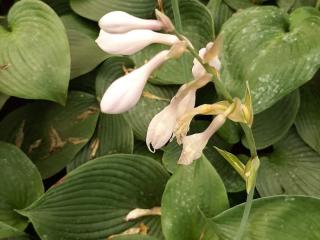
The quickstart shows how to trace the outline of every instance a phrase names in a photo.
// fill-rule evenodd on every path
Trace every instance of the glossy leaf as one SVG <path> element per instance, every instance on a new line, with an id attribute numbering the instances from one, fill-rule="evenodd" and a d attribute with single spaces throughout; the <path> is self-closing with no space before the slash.
<path id="1" fill-rule="evenodd" d="M 319 114 L 320 98 L 319 91 L 311 85 L 307 85 L 301 89 L 301 106 L 295 122 L 297 129 L 299 134 L 306 143 L 312 148 L 320 154 L 320 128 L 319 130 L 320 122 L 320 112 Z"/>
<path id="2" fill-rule="evenodd" d="M 257 188 L 261 196 L 267 196 L 285 194 L 292 194 L 303 195 L 320 196 L 320 187 L 318 183 L 320 179 L 320 155 L 305 144 L 293 128 L 286 136 L 273 146 L 274 151 L 266 157 L 262 157 L 257 180 Z"/>
<path id="3" fill-rule="evenodd" d="M 53 9 L 54 9 L 56 13 L 60 15 L 65 14 L 71 12 L 71 8 L 69 2 L 70 1 L 62 0 L 41 0 L 43 1 L 47 4 Z"/>
<path id="4" fill-rule="evenodd" d="M 261 198 L 263 199 L 254 200 L 248 223 L 245 229 L 245 234 L 243 239 L 250 240 L 302 240 L 312 240 L 320 238 L 320 215 L 318 214 L 319 210 L 320 199 L 302 196 L 276 196 L 278 197 Z M 217 240 L 221 239 L 226 240 L 233 240 L 239 228 L 244 208 L 244 204 L 242 204 L 226 211 L 211 220 L 207 226 L 207 230 L 204 234 L 203 240 Z"/>
<path id="5" fill-rule="evenodd" d="M 254 116 L 254 119 L 252 129 L 257 149 L 261 149 L 266 148 L 270 146 L 280 140 L 288 131 L 293 124 L 299 109 L 300 101 L 299 92 L 295 91 L 279 101 L 274 105 L 268 109 Z M 247 143 L 244 137 L 242 138 L 242 142 L 247 148 Z"/>
<path id="6" fill-rule="evenodd" d="M 62 20 L 66 28 L 70 46 L 71 56 L 71 77 L 72 79 L 79 76 L 89 72 L 99 65 L 100 63 L 108 57 L 108 54 L 102 51 L 95 42 L 96 37 L 97 38 L 99 30 L 97 24 L 86 20 L 74 14 L 69 14 L 61 17 L 61 21 Z"/>
<path id="7" fill-rule="evenodd" d="M 250 0 L 222 0 L 226 3 L 232 8 L 235 10 L 243 9 L 255 6 L 253 2 Z"/>
<path id="8" fill-rule="evenodd" d="M 251 90 L 254 112 L 259 113 L 273 105 L 279 100 L 311 79 L 318 69 L 320 65 L 320 43 L 317 38 L 320 34 L 320 12 L 313 8 L 300 8 L 296 10 L 289 16 L 277 7 L 256 7 L 240 11 L 231 18 L 223 27 L 224 44 L 222 58 L 222 80 L 232 95 L 242 97 L 245 92 L 247 80 Z"/>
<path id="9" fill-rule="evenodd" d="M 10 240 L 21 239 L 19 238 L 12 238 L 14 237 L 23 236 L 25 235 L 24 232 L 10 226 L 2 222 L 0 222 L 0 235 L 1 239 L 8 240 L 6 239 Z"/>
<path id="10" fill-rule="evenodd" d="M 14 211 L 17 209 L 22 209 L 28 206 L 36 200 L 43 194 L 44 190 L 42 183 L 41 177 L 36 167 L 26 155 L 19 149 L 15 146 L 11 144 L 0 142 L 0 238 L 18 235 L 21 235 L 21 231 L 25 229 L 28 224 L 27 219 Z"/>
<path id="11" fill-rule="evenodd" d="M 168 177 L 168 175 L 161 165 L 152 159 L 140 156 L 119 154 L 107 156 L 95 159 L 71 172 L 65 178 L 63 183 L 52 188 L 40 199 L 28 208 L 21 212 L 28 217 L 42 239 L 55 240 L 64 238 L 69 239 L 90 240 L 105 239 L 114 234 L 118 234 L 142 222 L 149 227 L 149 234 L 161 238 L 160 218 L 156 216 L 145 217 L 127 222 L 124 217 L 131 211 L 136 208 L 150 208 L 160 206 L 161 197 Z"/>
<path id="12" fill-rule="evenodd" d="M 123 11 L 138 17 L 145 18 L 150 18 L 154 15 L 154 10 L 156 7 L 156 1 L 142 0 L 126 0 L 128 1 L 110 0 L 107 1 L 103 0 L 71 0 L 70 3 L 73 10 L 78 14 L 84 17 L 92 20 L 97 21 L 104 15 L 109 12 L 114 11 Z"/>
<path id="13" fill-rule="evenodd" d="M 0 93 L 0 111 L 1 109 L 9 98 L 10 97 L 4 94 Z"/>
<path id="14" fill-rule="evenodd" d="M 55 103 L 41 102 L 32 103 L 17 109 L 5 117 L 0 124 L 0 139 L 6 141 L 14 143 L 22 149 L 32 160 L 38 168 L 43 178 L 50 177 L 65 167 L 88 141 L 91 137 L 95 128 L 99 110 L 96 105 L 96 99 L 91 95 L 80 92 L 70 92 L 65 108 Z"/>
<path id="15" fill-rule="evenodd" d="M 210 0 L 207 6 L 207 7 L 211 13 L 214 20 L 215 28 L 215 32 L 217 36 L 224 22 L 225 22 L 231 17 L 234 12 L 223 0 Z"/>
<path id="16" fill-rule="evenodd" d="M 162 224 L 164 236 L 168 240 L 180 240 L 199 239 L 203 228 L 205 218 L 202 213 L 207 217 L 211 217 L 228 208 L 228 201 L 225 188 L 224 189 L 223 183 L 216 171 L 205 157 L 202 157 L 191 164 L 193 165 L 186 166 L 180 165 L 168 182 L 162 199 Z"/>
<path id="17" fill-rule="evenodd" d="M 2 66 L 0 70 L 0 91 L 8 95 L 13 96 L 30 99 L 45 99 L 55 101 L 61 103 L 65 103 L 70 73 L 70 53 L 67 38 L 63 24 L 53 10 L 44 3 L 36 0 L 23 0 L 16 3 L 10 10 L 7 17 L 8 27 L 0 25 L 0 45 L 2 50 L 0 54 L 0 65 Z"/>
<path id="18" fill-rule="evenodd" d="M 131 128 L 125 120 L 122 115 L 114 115 L 100 114 L 97 126 L 96 127 L 95 132 L 92 138 L 82 150 L 77 154 L 73 160 L 68 166 L 68 172 L 75 168 L 92 159 L 98 157 L 118 153 L 133 153 L 133 149 L 134 143 L 133 133 Z"/>
<path id="19" fill-rule="evenodd" d="M 202 4 L 195 0 L 188 0 L 186 1 L 180 1 L 179 5 L 183 30 L 182 33 L 187 37 L 192 40 L 192 43 L 196 50 L 198 50 L 206 46 L 208 42 L 213 41 L 214 37 L 214 27 L 212 18 L 210 12 Z M 191 54 L 186 53 L 183 57 L 177 60 L 171 60 L 167 62 L 158 70 L 153 75 L 154 77 L 151 81 L 158 84 L 181 84 L 192 80 L 191 69 L 193 65 L 193 58 Z M 137 66 L 144 64 L 145 60 L 149 59 L 162 50 L 169 47 L 158 44 L 153 44 L 133 56 L 132 57 Z M 173 13 L 170 1 L 165 1 L 165 12 L 173 21 Z"/>

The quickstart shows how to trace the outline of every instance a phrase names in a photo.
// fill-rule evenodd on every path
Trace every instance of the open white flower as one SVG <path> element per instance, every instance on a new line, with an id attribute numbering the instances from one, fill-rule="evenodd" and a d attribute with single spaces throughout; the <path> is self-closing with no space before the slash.
<path id="1" fill-rule="evenodd" d="M 159 67 L 166 61 L 169 50 L 164 50 L 159 53 L 155 56 L 147 63 L 139 68 L 136 69 L 130 73 L 114 81 L 106 91 L 104 94 L 100 104 L 101 110 L 102 112 L 112 114 L 117 114 L 122 113 L 127 111 L 135 105 L 136 105 L 140 98 L 144 87 L 149 77 L 153 71 Z"/>
<path id="2" fill-rule="evenodd" d="M 165 145 L 169 141 L 172 136 L 177 120 L 180 117 L 186 112 L 190 110 L 194 107 L 195 103 L 195 90 L 191 90 L 183 99 L 179 100 L 174 97 L 169 105 L 156 115 L 154 117 L 151 121 L 148 128 L 146 140 L 146 143 L 150 151 L 154 152 L 155 150 L 159 149 Z M 152 145 L 153 151 L 151 148 Z"/>
<path id="3" fill-rule="evenodd" d="M 199 133 L 184 137 L 182 141 L 183 145 L 183 149 L 180 157 L 178 161 L 178 164 L 186 165 L 190 165 L 193 161 L 201 157 L 202 153 L 210 138 L 216 131 L 220 129 L 225 122 L 227 117 L 223 114 L 219 114 L 221 115 L 216 116 L 207 129 L 201 133 Z"/>
<path id="4" fill-rule="evenodd" d="M 131 15 L 125 12 L 121 11 L 114 11 L 108 13 L 102 17 L 99 21 L 99 27 L 106 32 L 111 33 L 124 33 L 132 30 L 139 29 L 147 29 L 157 31 L 161 30 L 163 28 L 163 24 L 162 22 L 158 20 L 146 19 L 142 19 Z"/>
<path id="5" fill-rule="evenodd" d="M 124 33 L 118 34 L 114 34 L 108 33 L 101 29 L 99 36 L 96 40 L 96 42 L 101 49 L 106 52 L 110 54 L 123 55 L 130 55 L 134 54 L 139 51 L 151 44 L 156 43 L 167 45 L 171 46 L 179 41 L 179 40 L 176 36 L 168 34 L 164 34 L 156 32 L 149 30 L 138 30 L 134 30 Z"/>

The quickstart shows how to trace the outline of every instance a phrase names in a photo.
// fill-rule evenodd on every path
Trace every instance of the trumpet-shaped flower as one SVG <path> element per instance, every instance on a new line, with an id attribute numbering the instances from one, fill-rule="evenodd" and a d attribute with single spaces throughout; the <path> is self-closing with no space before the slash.
<path id="1" fill-rule="evenodd" d="M 130 55 L 134 54 L 139 51 L 151 44 L 156 43 L 168 45 L 172 45 L 178 42 L 180 40 L 175 36 L 173 35 L 160 33 L 149 30 L 140 29 L 138 30 L 133 30 L 125 33 L 117 34 L 108 33 L 103 30 L 101 30 L 96 42 L 101 49 L 106 52 L 110 54 L 123 55 Z"/>
<path id="2" fill-rule="evenodd" d="M 178 164 L 186 165 L 190 165 L 193 161 L 201 157 L 203 150 L 207 144 L 210 138 L 216 131 L 222 127 L 226 120 L 226 116 L 223 114 L 219 114 L 221 115 L 216 116 L 212 122 L 207 129 L 203 132 L 184 137 L 182 141 L 183 145 L 183 149 L 180 157 L 178 161 Z"/>
<path id="3" fill-rule="evenodd" d="M 139 68 L 136 69 L 130 73 L 114 81 L 106 91 L 104 94 L 100 104 L 101 110 L 102 112 L 112 114 L 117 114 L 122 113 L 127 111 L 135 105 L 136 105 L 140 98 L 144 87 L 149 77 L 153 71 L 159 67 L 166 61 L 169 50 L 164 50 L 159 53 L 155 56 L 147 63 Z"/>
<path id="4" fill-rule="evenodd" d="M 99 27 L 106 32 L 111 33 L 124 33 L 132 30 L 139 29 L 146 29 L 158 31 L 162 29 L 163 28 L 163 24 L 160 20 L 143 19 L 133 16 L 125 12 L 121 11 L 114 11 L 108 13 L 102 17 L 99 21 Z"/>
<path id="5" fill-rule="evenodd" d="M 151 121 L 148 128 L 146 140 L 146 143 L 150 151 L 154 152 L 157 149 L 159 149 L 165 145 L 169 141 L 172 136 L 176 123 L 177 119 L 183 115 L 186 112 L 190 110 L 194 107 L 195 103 L 195 90 L 188 93 L 182 100 L 179 100 L 174 97 L 169 105 L 156 115 L 154 117 Z M 151 148 L 152 145 L 153 151 Z"/>

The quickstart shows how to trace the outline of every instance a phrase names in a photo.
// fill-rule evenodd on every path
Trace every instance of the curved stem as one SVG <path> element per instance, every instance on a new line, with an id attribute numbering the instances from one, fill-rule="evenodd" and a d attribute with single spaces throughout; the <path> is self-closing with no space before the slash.
<path id="1" fill-rule="evenodd" d="M 255 188 L 256 187 L 252 187 L 252 188 L 248 195 L 246 200 L 245 207 L 242 218 L 241 220 L 239 229 L 234 239 L 235 240 L 240 240 L 242 239 L 245 232 L 245 228 L 246 228 L 250 213 L 250 212 L 252 205 Z"/>
<path id="2" fill-rule="evenodd" d="M 203 63 L 203 61 L 191 44 L 188 47 L 189 52 L 198 60 L 208 73 L 212 74 L 214 83 L 218 93 L 220 93 L 224 98 L 230 102 L 233 102 L 233 98 L 224 85 L 221 81 L 219 75 L 217 71 L 207 64 Z M 250 212 L 252 205 L 254 195 L 256 179 L 247 197 L 245 207 L 241 221 L 239 229 L 235 237 L 235 240 L 242 240 L 249 218 Z M 241 126 L 245 134 L 248 144 L 250 151 L 251 159 L 257 157 L 257 151 L 253 135 L 252 130 L 247 124 L 241 123 Z M 184 36 L 177 31 L 174 31 L 175 35 L 181 40 L 186 40 Z M 173 3 L 177 0 L 172 0 Z"/>

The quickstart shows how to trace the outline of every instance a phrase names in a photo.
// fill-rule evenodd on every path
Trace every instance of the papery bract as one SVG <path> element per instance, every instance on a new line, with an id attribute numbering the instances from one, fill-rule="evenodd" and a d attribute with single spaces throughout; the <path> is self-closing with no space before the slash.
<path id="1" fill-rule="evenodd" d="M 112 114 L 117 114 L 122 113 L 127 111 L 135 105 L 136 105 L 140 98 L 144 87 L 148 79 L 152 72 L 167 60 L 168 50 L 163 50 L 165 51 L 160 52 L 147 63 L 141 67 L 132 71 L 132 72 L 114 81 L 106 91 L 104 94 L 100 104 L 101 110 L 102 112 Z"/>
<path id="2" fill-rule="evenodd" d="M 111 33 L 124 33 L 132 30 L 139 29 L 146 29 L 158 31 L 162 29 L 163 25 L 162 21 L 156 20 L 142 19 L 131 15 L 125 12 L 121 11 L 114 11 L 108 13 L 102 17 L 99 21 L 99 27 L 106 32 Z"/>
<path id="3" fill-rule="evenodd" d="M 180 40 L 177 37 L 173 35 L 160 33 L 149 30 L 144 30 L 138 29 L 140 30 L 133 30 L 126 33 L 116 34 L 108 33 L 101 29 L 99 36 L 96 40 L 96 42 L 101 49 L 106 52 L 110 54 L 123 55 L 130 55 L 134 54 L 139 51 L 151 44 L 156 43 L 167 45 L 172 45 Z"/>

